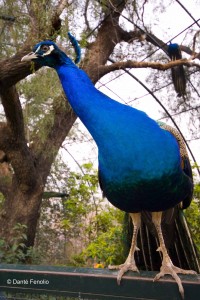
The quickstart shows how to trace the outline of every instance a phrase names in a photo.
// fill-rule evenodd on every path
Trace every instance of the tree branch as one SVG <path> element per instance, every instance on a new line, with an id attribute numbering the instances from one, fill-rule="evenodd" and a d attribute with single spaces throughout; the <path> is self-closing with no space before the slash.
<path id="1" fill-rule="evenodd" d="M 5 113 L 8 124 L 11 130 L 13 135 L 17 139 L 21 139 L 19 140 L 25 141 L 25 136 L 23 119 L 23 115 L 21 105 L 19 98 L 18 93 L 15 86 L 9 87 L 11 88 L 1 90 L 0 93 L 1 98 Z"/>
<path id="2" fill-rule="evenodd" d="M 62 13 L 65 8 L 70 6 L 72 3 L 73 2 L 69 3 L 69 1 L 65 0 L 60 0 L 57 6 L 56 7 L 54 15 L 55 16 L 59 17 Z"/>
<path id="3" fill-rule="evenodd" d="M 71 5 L 73 3 L 70 3 L 66 0 L 60 0 L 54 11 L 54 12 L 51 18 L 51 27 L 48 31 L 48 36 L 51 36 L 52 38 L 56 37 L 59 32 L 61 28 L 61 21 L 60 16 L 65 8 Z"/>
<path id="4" fill-rule="evenodd" d="M 99 75 L 100 77 L 110 72 L 118 70 L 125 68 L 150 68 L 164 71 L 176 66 L 184 65 L 188 67 L 195 67 L 193 66 L 200 68 L 200 65 L 194 62 L 191 62 L 191 60 L 184 59 L 180 59 L 182 60 L 171 61 L 165 64 L 164 64 L 157 62 L 141 62 L 133 61 L 117 62 L 110 65 L 102 66 L 101 65 L 98 69 Z"/>
<path id="5" fill-rule="evenodd" d="M 100 78 L 98 71 L 99 66 L 106 64 L 108 58 L 112 53 L 114 48 L 121 40 L 121 29 L 118 23 L 119 21 L 120 13 L 125 6 L 125 1 L 120 1 L 121 5 L 120 6 L 120 12 L 114 10 L 111 6 L 109 12 L 109 13 L 104 19 L 104 20 L 99 28 L 95 42 L 90 44 L 87 52 L 84 61 L 81 66 L 88 74 L 94 83 Z"/>
<path id="6" fill-rule="evenodd" d="M 13 87 L 1 92 L 2 99 L 2 103 L 4 104 L 6 116 L 8 121 L 7 123 L 0 123 L 0 149 L 5 152 L 6 155 L 13 168 L 16 178 L 16 180 L 19 184 L 19 186 L 23 192 L 28 190 L 32 190 L 35 186 L 36 182 L 36 170 L 34 164 L 34 160 L 26 142 L 24 131 L 22 114 L 21 107 L 15 87 Z"/>
<path id="7" fill-rule="evenodd" d="M 32 74 L 31 64 L 28 62 L 21 62 L 21 58 L 26 54 L 31 51 L 31 49 L 30 45 L 27 45 L 15 55 L 8 59 L 1 60 L 0 63 L 0 90 L 3 90 L 10 87 L 26 77 L 31 74 Z M 35 70 L 39 69 L 39 66 L 35 66 Z"/>
<path id="8" fill-rule="evenodd" d="M 21 62 L 21 58 L 26 54 L 32 50 L 31 44 L 32 46 L 38 39 L 38 35 L 36 31 L 34 31 L 34 35 L 31 31 L 31 37 L 27 38 L 27 39 L 24 43 L 25 46 L 12 57 L 8 59 L 0 60 L 0 90 L 3 90 L 15 84 L 29 75 L 33 73 L 33 69 L 30 62 Z M 51 24 L 50 29 L 48 25 L 47 31 L 39 34 L 41 39 L 50 38 L 55 38 L 61 26 L 60 15 L 65 7 L 68 5 L 66 0 L 61 0 L 56 8 L 55 12 L 52 16 L 50 24 Z M 35 71 L 41 68 L 35 63 L 34 68 Z"/>

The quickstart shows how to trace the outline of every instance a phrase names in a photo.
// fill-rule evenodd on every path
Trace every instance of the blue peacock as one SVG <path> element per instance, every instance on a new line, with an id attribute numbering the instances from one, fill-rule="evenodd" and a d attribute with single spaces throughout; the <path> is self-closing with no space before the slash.
<path id="1" fill-rule="evenodd" d="M 178 66 L 171 68 L 172 79 L 174 86 L 176 93 L 177 91 L 177 96 L 179 97 L 183 96 L 184 97 L 186 93 L 186 76 L 184 67 L 181 65 L 179 66 Z M 169 56 L 173 61 L 176 60 L 182 59 L 182 55 L 180 47 L 177 43 L 170 43 L 168 46 L 167 51 Z"/>
<path id="2" fill-rule="evenodd" d="M 146 213 L 149 219 L 155 226 L 160 245 L 158 249 L 163 257 L 160 272 L 156 275 L 155 281 L 166 274 L 171 274 L 177 283 L 182 297 L 184 293 L 183 287 L 177 273 L 190 274 L 196 274 L 191 270 L 184 270 L 173 265 L 166 248 L 161 227 L 162 220 L 171 215 L 168 219 L 174 222 L 174 212 L 181 204 L 184 209 L 189 206 L 192 198 L 193 188 L 192 176 L 186 149 L 184 144 L 174 130 L 162 123 L 158 123 L 147 116 L 144 112 L 120 103 L 110 98 L 95 88 L 90 79 L 84 71 L 78 68 L 74 62 L 53 42 L 46 40 L 35 45 L 32 52 L 22 58 L 22 62 L 32 60 L 43 66 L 48 66 L 55 69 L 59 77 L 67 98 L 75 112 L 92 135 L 98 147 L 99 183 L 104 195 L 114 206 L 130 214 L 134 230 L 129 254 L 124 264 L 117 266 L 109 266 L 110 269 L 119 269 L 116 282 L 120 283 L 122 276 L 129 270 L 138 271 L 135 260 L 135 253 L 137 249 L 137 237 L 141 222 L 141 214 Z M 74 37 L 69 34 L 70 39 L 77 52 L 76 63 L 80 58 L 80 50 Z"/>

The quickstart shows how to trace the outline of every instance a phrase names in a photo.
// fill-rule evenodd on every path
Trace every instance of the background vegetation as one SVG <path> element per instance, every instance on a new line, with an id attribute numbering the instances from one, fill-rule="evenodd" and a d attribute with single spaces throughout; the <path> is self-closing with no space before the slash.
<path id="1" fill-rule="evenodd" d="M 8 1 L 0 0 L 0 92 L 1 96 L 0 151 L 0 261 L 10 263 L 21 262 L 62 265 L 94 266 L 98 263 L 102 266 L 123 261 L 123 254 L 123 213 L 113 207 L 103 199 L 99 190 L 95 159 L 87 156 L 89 150 L 85 146 L 86 142 L 94 147 L 90 137 L 76 121 L 76 117 L 64 96 L 58 79 L 54 71 L 46 68 L 39 70 L 39 66 L 21 62 L 21 57 L 29 52 L 35 43 L 46 38 L 56 40 L 59 45 L 71 58 L 75 55 L 67 38 L 67 31 L 72 32 L 79 41 L 82 48 L 82 59 L 80 67 L 86 71 L 98 88 L 110 94 L 110 90 L 105 90 L 106 85 L 112 88 L 112 82 L 116 82 L 120 89 L 119 93 L 111 96 L 121 101 L 125 100 L 127 104 L 137 107 L 152 113 L 151 107 L 158 109 L 151 95 L 145 96 L 146 92 L 138 93 L 139 87 L 131 82 L 128 88 L 123 86 L 124 66 L 134 68 L 132 73 L 146 82 L 156 97 L 160 99 L 182 129 L 189 144 L 199 139 L 199 82 L 198 47 L 193 49 L 195 35 L 199 29 L 199 25 L 192 20 L 179 30 L 177 39 L 181 40 L 185 58 L 196 50 L 196 63 L 185 66 L 188 81 L 186 98 L 178 98 L 172 85 L 170 69 L 164 73 L 159 65 L 156 69 L 146 70 L 147 65 L 153 68 L 153 62 L 160 62 L 171 68 L 171 64 L 163 49 L 166 50 L 166 42 L 173 40 L 175 33 L 163 25 L 161 16 L 170 15 L 169 7 L 177 1 L 163 1 L 76 1 L 26 0 Z M 186 213 L 197 246 L 200 251 L 200 235 L 198 229 L 200 225 L 199 176 L 196 177 L 195 199 Z M 76 169 L 66 161 L 66 151 L 71 154 L 78 166 Z M 159 111 L 159 117 L 170 123 L 165 113 Z M 75 157 L 77 152 L 84 159 L 84 163 Z M 161 28 L 162 36 L 157 36 L 157 27 Z M 79 153 L 80 144 L 87 154 Z M 199 1 L 191 1 L 193 5 L 199 6 Z M 111 57 L 116 63 L 107 62 Z M 179 36 L 182 29 L 186 30 Z M 137 67 L 144 68 L 143 72 Z"/>

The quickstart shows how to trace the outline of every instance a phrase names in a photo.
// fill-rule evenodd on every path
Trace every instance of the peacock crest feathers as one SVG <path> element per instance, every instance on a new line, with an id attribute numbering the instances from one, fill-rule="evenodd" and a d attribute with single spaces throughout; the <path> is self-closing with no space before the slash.
<path id="1" fill-rule="evenodd" d="M 68 32 L 68 36 L 72 45 L 73 46 L 75 51 L 76 57 L 74 62 L 77 64 L 80 62 L 81 58 L 81 50 L 79 46 L 77 41 L 73 35 L 72 36 L 70 32 Z"/>
<path id="2" fill-rule="evenodd" d="M 38 43 L 33 47 L 33 51 L 24 57 L 23 56 L 22 61 L 28 61 L 33 60 L 37 61 L 40 65 L 44 66 L 48 66 L 54 68 L 63 64 L 72 65 L 70 66 L 75 66 L 70 58 L 62 51 L 59 48 L 53 41 L 49 40 L 45 40 L 43 41 Z M 75 59 L 75 64 L 76 64 L 80 61 L 81 57 L 81 51 L 77 41 L 69 32 L 68 35 L 71 43 L 74 48 L 76 56 Z"/>

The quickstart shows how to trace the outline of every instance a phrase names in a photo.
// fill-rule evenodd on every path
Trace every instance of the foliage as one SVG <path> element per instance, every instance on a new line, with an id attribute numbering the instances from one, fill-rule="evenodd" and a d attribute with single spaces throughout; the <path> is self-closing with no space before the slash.
<path id="1" fill-rule="evenodd" d="M 0 211 L 2 209 L 4 204 L 5 198 L 3 194 L 1 192 L 0 195 Z"/>
<path id="2" fill-rule="evenodd" d="M 52 174 L 56 171 L 59 165 L 59 179 L 61 183 L 67 182 L 65 189 L 62 188 L 68 196 L 62 199 L 44 199 L 41 210 L 41 214 L 37 234 L 35 248 L 37 252 L 41 253 L 42 263 L 88 266 L 97 261 L 101 261 L 105 265 L 112 263 L 116 263 L 122 260 L 123 254 L 121 243 L 122 233 L 122 226 L 123 212 L 111 206 L 107 201 L 102 199 L 100 191 L 98 189 L 98 179 L 97 172 L 90 162 L 81 166 L 83 173 L 79 173 L 66 170 L 65 165 L 57 161 L 58 166 L 55 165 Z"/>
<path id="3" fill-rule="evenodd" d="M 199 232 L 200 224 L 200 199 L 199 195 L 200 189 L 199 184 L 196 184 L 195 186 L 194 193 L 195 197 L 190 206 L 186 211 L 186 216 L 189 223 L 192 235 L 194 241 L 200 256 L 200 230 Z"/>
<path id="4" fill-rule="evenodd" d="M 110 264 L 117 264 L 122 263 L 122 254 L 123 256 L 121 241 L 121 235 L 122 233 L 121 226 L 117 226 L 115 227 L 110 228 L 105 232 L 101 233 L 94 241 L 90 243 L 88 247 L 83 251 L 82 255 L 84 256 L 84 260 L 87 261 L 91 258 L 95 261 L 93 262 L 99 262 L 105 266 L 107 266 Z"/>
<path id="5" fill-rule="evenodd" d="M 32 247 L 27 248 L 24 242 L 22 242 L 28 238 L 24 232 L 26 228 L 26 226 L 22 224 L 18 223 L 13 229 L 14 234 L 12 240 L 11 239 L 9 246 L 6 241 L 7 240 L 1 239 L 0 240 L 0 257 L 1 263 L 20 263 L 24 261 L 24 262 L 28 260 L 35 264 L 40 262 L 39 257 L 36 252 Z"/>
<path id="6" fill-rule="evenodd" d="M 59 179 L 61 184 L 65 183 L 65 187 L 61 186 L 68 196 L 66 198 L 58 199 L 44 199 L 41 209 L 41 213 L 36 240 L 36 247 L 39 252 L 45 253 L 45 260 L 60 264 L 65 263 L 69 263 L 70 257 L 70 252 L 79 252 L 88 242 L 93 235 L 90 230 L 87 230 L 91 224 L 93 217 L 101 208 L 103 201 L 102 197 L 98 193 L 98 183 L 97 172 L 93 168 L 91 163 L 85 164 L 82 167 L 83 174 L 70 171 L 66 168 L 65 164 L 57 161 L 59 168 L 54 163 L 54 169 L 51 173 L 58 171 Z"/>
<path id="7" fill-rule="evenodd" d="M 186 216 L 189 223 L 193 238 L 194 241 L 199 253 L 200 253 L 200 234 L 199 230 L 200 224 L 200 211 L 199 200 L 194 200 L 191 204 L 189 208 L 187 209 Z"/>
<path id="8" fill-rule="evenodd" d="M 122 263 L 124 259 L 123 254 L 124 254 L 123 250 L 122 237 L 122 220 L 124 213 L 113 207 L 108 206 L 102 211 L 98 214 L 94 220 L 98 225 L 98 231 L 96 237 L 92 240 L 90 242 L 86 248 L 82 252 L 79 256 L 74 256 L 74 263 L 80 264 L 81 262 L 85 264 L 90 264 L 94 265 L 95 263 L 99 263 L 103 266 L 107 266 L 110 264 L 117 264 Z"/>
<path id="9" fill-rule="evenodd" d="M 200 230 L 199 232 L 200 224 L 200 185 L 198 181 L 197 180 L 197 176 L 195 172 L 193 172 L 194 182 L 196 182 L 194 186 L 194 198 L 189 207 L 185 212 L 185 214 L 189 223 L 192 235 L 194 241 L 200 256 Z M 196 167 L 194 164 L 193 168 L 195 171 L 195 167 Z"/>
<path id="10" fill-rule="evenodd" d="M 54 120 L 54 106 L 59 104 L 54 100 L 59 97 L 61 88 L 59 80 L 54 70 L 43 69 L 38 72 L 36 77 L 35 75 L 31 76 L 30 80 L 21 82 L 18 85 L 20 93 L 22 99 L 24 99 L 23 104 L 23 113 L 26 130 L 27 141 L 31 142 L 33 137 L 37 134 L 37 138 L 39 138 L 44 142 L 49 129 L 52 125 Z M 62 103 L 63 109 L 65 108 L 63 100 Z M 41 86 L 43 87 L 41 90 Z"/>
<path id="11" fill-rule="evenodd" d="M 194 196 L 198 199 L 200 199 L 200 183 L 196 183 L 198 184 L 195 184 L 194 192 Z"/>

